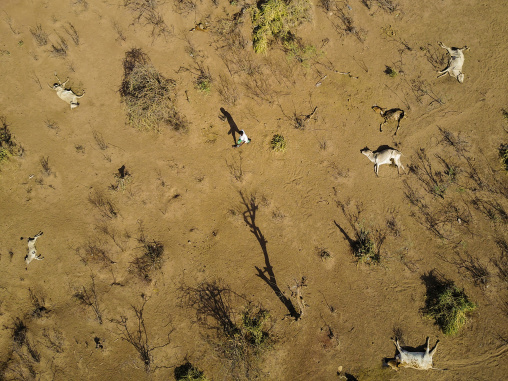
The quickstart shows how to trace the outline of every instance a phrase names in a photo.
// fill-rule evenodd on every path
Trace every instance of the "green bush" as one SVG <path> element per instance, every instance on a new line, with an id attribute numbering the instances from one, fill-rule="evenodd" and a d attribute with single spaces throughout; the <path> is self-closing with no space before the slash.
<path id="1" fill-rule="evenodd" d="M 204 373 L 195 367 L 191 363 L 187 362 L 180 366 L 176 367 L 174 373 L 176 381 L 209 381 L 204 375 Z"/>
<path id="2" fill-rule="evenodd" d="M 303 22 L 311 19 L 310 9 L 311 5 L 309 0 L 268 0 L 263 2 L 257 3 L 259 4 L 254 10 L 252 16 L 253 28 L 253 46 L 256 53 L 266 53 L 268 49 L 269 44 L 272 40 L 289 41 L 295 39 L 290 29 L 297 26 Z"/>
<path id="3" fill-rule="evenodd" d="M 0 163 L 4 161 L 5 160 L 7 160 L 10 155 L 9 154 L 8 150 L 4 148 L 0 148 Z"/>
<path id="4" fill-rule="evenodd" d="M 209 78 L 205 76 L 199 76 L 196 82 L 196 87 L 198 91 L 205 93 L 209 93 L 211 89 L 211 82 Z"/>
<path id="5" fill-rule="evenodd" d="M 432 295 L 428 295 L 427 300 L 427 304 L 424 313 L 427 316 L 433 318 L 445 334 L 450 335 L 457 333 L 460 328 L 466 324 L 467 320 L 467 313 L 476 310 L 476 305 L 469 301 L 464 291 L 459 289 L 451 283 L 447 284 L 443 284 Z"/>
<path id="6" fill-rule="evenodd" d="M 284 136 L 283 136 L 279 134 L 275 134 L 271 140 L 270 144 L 273 151 L 284 152 L 286 149 L 286 142 Z"/>
<path id="7" fill-rule="evenodd" d="M 396 70 L 389 66 L 386 66 L 384 73 L 393 78 L 394 77 L 396 77 L 398 73 Z"/>
<path id="8" fill-rule="evenodd" d="M 250 309 L 246 309 L 241 316 L 242 320 L 240 329 L 244 335 L 245 339 L 249 344 L 255 348 L 259 348 L 264 345 L 268 337 L 268 333 L 263 330 L 265 323 L 269 316 L 268 311 L 260 309 L 258 312 L 254 312 Z"/>
<path id="9" fill-rule="evenodd" d="M 368 264 L 379 263 L 379 256 L 376 249 L 376 245 L 374 240 L 372 239 L 370 231 L 361 226 L 360 225 L 356 232 L 356 240 L 353 246 L 353 252 L 359 263 L 366 263 Z"/>

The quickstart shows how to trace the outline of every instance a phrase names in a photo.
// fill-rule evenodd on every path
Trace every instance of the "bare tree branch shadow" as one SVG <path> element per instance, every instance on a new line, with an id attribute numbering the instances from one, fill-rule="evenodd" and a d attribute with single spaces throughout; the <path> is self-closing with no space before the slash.
<path id="1" fill-rule="evenodd" d="M 242 192 L 240 192 L 242 202 L 246 209 L 246 211 L 242 213 L 245 222 L 250 228 L 251 232 L 257 239 L 263 252 L 265 263 L 265 267 L 262 269 L 256 266 L 257 274 L 255 274 L 270 286 L 277 296 L 287 309 L 290 316 L 296 320 L 300 318 L 301 314 L 296 310 L 290 299 L 285 296 L 278 285 L 269 257 L 267 249 L 267 241 L 255 221 L 257 211 L 259 207 L 256 203 L 256 198 L 252 194 L 249 198 Z"/>

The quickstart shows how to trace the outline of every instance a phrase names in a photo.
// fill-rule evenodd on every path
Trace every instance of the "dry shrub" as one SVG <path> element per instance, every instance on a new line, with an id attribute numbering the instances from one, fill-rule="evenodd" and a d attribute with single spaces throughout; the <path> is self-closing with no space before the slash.
<path id="1" fill-rule="evenodd" d="M 30 32 L 34 38 L 38 46 L 44 46 L 48 44 L 48 34 L 45 32 L 40 24 L 37 24 L 35 28 L 29 28 Z"/>
<path id="2" fill-rule="evenodd" d="M 222 101 L 229 105 L 235 105 L 239 97 L 237 88 L 234 81 L 230 80 L 226 75 L 220 74 L 219 77 L 218 89 L 217 89 Z"/>
<path id="3" fill-rule="evenodd" d="M 111 219 L 117 216 L 117 211 L 115 206 L 111 199 L 100 191 L 95 190 L 88 196 L 88 201 L 99 210 L 104 217 Z"/>
<path id="4" fill-rule="evenodd" d="M 0 116 L 0 163 L 5 160 L 7 160 L 10 156 L 14 155 L 15 156 L 19 156 L 23 153 L 23 149 L 19 145 L 14 142 L 5 117 Z"/>
<path id="5" fill-rule="evenodd" d="M 157 0 L 124 0 L 124 6 L 132 11 L 135 15 L 134 22 L 139 22 L 151 27 L 152 29 L 150 34 L 153 40 L 160 36 L 166 37 L 171 33 L 170 30 L 158 8 L 161 2 Z"/>
<path id="6" fill-rule="evenodd" d="M 269 333 L 270 327 L 268 311 L 249 303 L 239 312 L 235 312 L 232 306 L 233 299 L 243 299 L 231 290 L 221 279 L 208 282 L 204 282 L 195 287 L 181 287 L 186 305 L 196 310 L 198 321 L 206 327 L 216 331 L 216 336 L 211 341 L 221 357 L 229 366 L 229 373 L 232 379 L 245 379 L 258 378 L 260 373 L 259 364 L 264 352 L 270 348 L 274 340 Z"/>
<path id="7" fill-rule="evenodd" d="M 218 42 L 222 45 L 221 48 L 226 48 L 230 51 L 235 50 L 242 50 L 246 48 L 248 43 L 247 39 L 243 35 L 240 28 L 244 20 L 245 9 L 243 7 L 240 11 L 228 17 L 218 19 L 214 24 L 212 31 L 215 36 L 217 36 Z"/>
<path id="8" fill-rule="evenodd" d="M 196 10 L 196 1 L 190 0 L 175 0 L 174 3 L 174 8 L 175 12 L 182 15 L 186 15 Z"/>
<path id="9" fill-rule="evenodd" d="M 254 9 L 252 17 L 253 28 L 253 47 L 256 53 L 266 53 L 271 41 L 276 40 L 286 43 L 294 41 L 295 37 L 291 30 L 301 24 L 302 22 L 311 20 L 311 3 L 307 0 L 291 0 L 287 1 L 279 0 L 269 0 L 267 1 L 258 3 L 258 7 Z"/>
<path id="10" fill-rule="evenodd" d="M 151 281 L 151 274 L 153 270 L 157 270 L 161 268 L 163 261 L 164 247 L 162 243 L 154 240 L 152 241 L 147 240 L 143 235 L 139 240 L 142 244 L 143 254 L 135 259 L 132 263 L 133 267 L 133 271 L 142 279 L 147 281 Z"/>
<path id="11" fill-rule="evenodd" d="M 160 132 L 160 125 L 166 125 L 177 131 L 185 131 L 187 128 L 187 123 L 183 117 L 177 111 L 175 105 L 175 81 L 164 77 L 161 73 L 156 70 L 150 62 L 148 56 L 139 49 L 132 49 L 126 53 L 124 61 L 124 76 L 120 90 L 122 98 L 126 105 L 129 123 L 133 126 L 141 130 L 154 130 Z"/>

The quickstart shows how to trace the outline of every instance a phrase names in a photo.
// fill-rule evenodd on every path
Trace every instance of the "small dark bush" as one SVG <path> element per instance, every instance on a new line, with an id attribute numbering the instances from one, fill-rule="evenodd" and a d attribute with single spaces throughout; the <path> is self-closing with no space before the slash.
<path id="1" fill-rule="evenodd" d="M 197 368 L 193 366 L 190 362 L 186 362 L 186 363 L 175 368 L 174 374 L 176 381 L 209 381 L 204 375 L 204 373 Z"/>
<path id="2" fill-rule="evenodd" d="M 143 251 L 142 255 L 134 260 L 133 263 L 136 273 L 143 279 L 147 281 L 151 281 L 151 274 L 152 270 L 157 270 L 162 267 L 163 259 L 164 247 L 162 243 L 155 241 L 148 241 L 143 237 L 139 240 L 143 245 L 142 247 Z"/>

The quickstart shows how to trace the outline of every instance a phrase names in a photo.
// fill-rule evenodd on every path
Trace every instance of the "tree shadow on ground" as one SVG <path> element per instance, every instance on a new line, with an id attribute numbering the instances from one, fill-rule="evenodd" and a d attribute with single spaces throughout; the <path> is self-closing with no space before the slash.
<path id="1" fill-rule="evenodd" d="M 246 209 L 243 213 L 244 222 L 249 226 L 252 234 L 256 237 L 264 255 L 265 267 L 262 269 L 256 266 L 257 276 L 267 283 L 287 309 L 290 316 L 296 320 L 300 318 L 301 314 L 297 312 L 290 299 L 285 296 L 278 285 L 272 265 L 271 266 L 267 248 L 267 241 L 255 221 L 257 211 L 259 207 L 256 203 L 256 198 L 252 195 L 249 197 L 242 192 L 240 192 L 242 202 Z"/>

